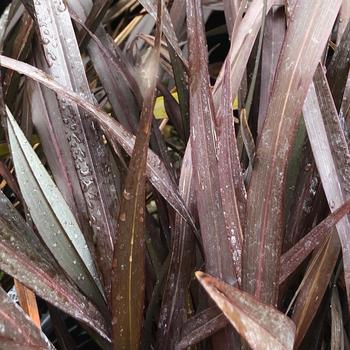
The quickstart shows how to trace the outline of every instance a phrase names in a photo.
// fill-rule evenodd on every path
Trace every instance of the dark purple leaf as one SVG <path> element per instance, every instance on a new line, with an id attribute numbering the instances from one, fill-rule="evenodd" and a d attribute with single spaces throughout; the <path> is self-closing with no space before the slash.
<path id="1" fill-rule="evenodd" d="M 50 343 L 46 337 L 35 325 L 31 320 L 10 298 L 2 288 L 0 288 L 0 349 L 6 350 L 21 349 L 31 350 L 38 349 L 42 350 L 47 349 L 54 350 L 54 346 Z"/>
<path id="2" fill-rule="evenodd" d="M 112 313 L 113 341 L 116 349 L 139 349 L 143 317 L 145 282 L 145 212 L 146 174 L 147 154 L 151 131 L 160 57 L 160 46 L 162 30 L 162 18 L 163 4 L 161 0 L 158 5 L 157 30 L 154 49 L 146 67 L 148 73 L 145 84 L 146 91 L 138 130 L 121 201 L 120 206 L 116 241 L 113 258 L 112 273 Z"/>
<path id="3" fill-rule="evenodd" d="M 208 293 L 239 333 L 247 342 L 252 349 L 266 350 L 271 349 L 292 350 L 294 345 L 295 327 L 294 323 L 286 316 L 273 307 L 259 302 L 251 295 L 229 285 L 211 276 L 197 271 L 196 276 L 202 285 Z"/>
<path id="4" fill-rule="evenodd" d="M 324 47 L 326 44 L 341 3 L 339 0 L 328 3 L 321 0 L 313 3 L 301 1 L 297 3 L 293 17 L 287 32 L 276 75 L 266 119 L 258 145 L 248 196 L 247 213 L 247 223 L 243 250 L 242 283 L 243 289 L 255 295 L 258 300 L 270 304 L 276 304 L 278 295 L 279 261 L 284 228 L 283 193 L 287 165 L 303 102 Z"/>
<path id="5" fill-rule="evenodd" d="M 194 253 L 195 243 L 193 234 L 191 231 L 191 226 L 178 214 L 176 214 L 175 221 L 175 231 L 172 240 L 172 248 L 170 265 L 164 290 L 158 325 L 158 349 L 173 349 L 175 343 L 179 338 L 181 328 L 187 317 L 187 307 L 186 303 L 188 288 L 191 277 L 194 260 Z M 183 161 L 181 172 L 179 187 L 180 192 L 188 208 L 194 213 L 195 206 L 193 170 L 192 168 L 191 147 L 189 142 Z"/>
<path id="6" fill-rule="evenodd" d="M 346 215 L 350 212 L 350 201 L 348 201 L 331 214 L 314 228 L 291 248 L 285 253 L 281 257 L 280 263 L 281 267 L 279 282 L 281 284 L 293 273 L 313 250 L 320 246 L 325 240 L 330 233 L 332 228 Z"/>
<path id="7" fill-rule="evenodd" d="M 126 152 L 130 155 L 134 147 L 135 137 L 125 129 L 115 120 L 111 118 L 104 112 L 82 98 L 77 94 L 64 88 L 63 86 L 54 81 L 51 77 L 40 70 L 28 64 L 0 55 L 0 65 L 12 69 L 33 79 L 39 82 L 63 97 L 74 102 L 87 112 L 94 116 L 108 137 L 112 138 L 123 147 Z M 175 185 L 163 163 L 157 155 L 151 151 L 148 152 L 147 175 L 150 181 L 175 210 L 195 227 L 194 222 L 185 205 Z"/>

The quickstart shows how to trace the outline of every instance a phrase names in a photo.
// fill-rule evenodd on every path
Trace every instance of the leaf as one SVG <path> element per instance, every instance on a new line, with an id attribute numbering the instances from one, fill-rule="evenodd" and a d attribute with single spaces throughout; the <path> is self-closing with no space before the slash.
<path id="1" fill-rule="evenodd" d="M 112 138 L 120 144 L 129 155 L 131 154 L 134 146 L 135 139 L 133 135 L 125 129 L 115 120 L 111 118 L 104 112 L 82 98 L 77 94 L 64 88 L 63 86 L 54 81 L 51 77 L 40 70 L 28 64 L 0 55 L 0 65 L 4 67 L 12 69 L 27 76 L 51 89 L 63 97 L 73 101 L 87 112 L 94 116 L 108 137 Z M 183 217 L 194 226 L 194 222 L 185 205 L 174 183 L 169 176 L 164 164 L 156 154 L 151 151 L 148 152 L 147 175 L 150 181 L 154 186 L 175 210 Z"/>
<path id="2" fill-rule="evenodd" d="M 90 31 L 83 21 L 86 17 L 86 13 L 89 13 L 91 3 L 86 2 L 69 0 L 70 10 L 70 14 L 73 19 L 82 26 L 83 30 L 93 39 L 88 43 L 87 47 L 91 60 L 110 101 L 117 119 L 121 122 L 124 127 L 133 132 L 136 130 L 139 113 L 139 107 L 142 103 L 142 97 L 139 85 L 135 79 L 136 73 L 127 60 L 114 44 L 112 40 L 105 31 L 103 27 L 99 25 L 96 30 L 96 35 Z M 79 13 L 80 17 L 76 14 Z"/>
<path id="3" fill-rule="evenodd" d="M 250 3 L 248 8 L 242 19 L 239 23 L 231 39 L 231 44 L 229 52 L 224 63 L 229 62 L 231 69 L 230 82 L 231 80 L 231 90 L 232 94 L 231 98 L 232 102 L 236 96 L 244 74 L 247 63 L 260 28 L 262 21 L 263 1 L 259 0 L 255 0 Z M 220 102 L 224 77 L 225 75 L 223 65 L 214 86 L 213 93 L 214 102 L 216 109 Z M 275 2 L 274 0 L 267 0 L 266 13 L 267 13 Z"/>
<path id="4" fill-rule="evenodd" d="M 350 199 L 350 175 L 349 171 L 350 161 L 350 153 L 344 132 L 341 125 L 323 69 L 320 65 L 316 72 L 314 80 L 315 87 L 311 86 L 309 92 L 304 108 L 304 119 L 316 163 L 331 212 Z M 350 228 L 350 218 L 347 216 L 337 224 L 337 229 L 342 246 L 344 269 L 344 274 L 347 292 L 348 303 L 350 301 L 350 243 L 348 239 L 348 232 Z"/>
<path id="5" fill-rule="evenodd" d="M 264 33 L 261 63 L 261 80 L 259 104 L 258 133 L 260 135 L 266 115 L 268 105 L 278 61 L 282 47 L 285 35 L 285 11 L 283 7 L 272 7 L 266 17 L 265 29 Z"/>
<path id="6" fill-rule="evenodd" d="M 245 219 L 246 193 L 236 141 L 233 116 L 232 112 L 230 84 L 229 78 L 230 76 L 230 68 L 227 63 L 225 77 L 223 85 L 222 99 L 220 107 L 215 119 L 217 126 L 216 130 L 217 144 L 218 169 L 224 219 L 226 231 L 230 239 L 230 243 L 233 256 L 236 277 L 239 282 L 241 278 L 241 259 L 243 239 L 243 232 L 242 223 Z"/>
<path id="7" fill-rule="evenodd" d="M 0 349 L 5 350 L 12 350 L 19 349 L 28 350 L 41 349 L 39 350 L 48 349 L 55 350 L 54 346 L 50 343 L 44 334 L 34 324 L 31 320 L 8 296 L 4 290 L 0 288 Z"/>
<path id="8" fill-rule="evenodd" d="M 208 337 L 214 334 L 228 325 L 229 321 L 221 311 L 220 309 L 215 306 L 213 306 L 203 310 L 205 311 L 198 312 L 184 324 L 181 334 L 180 341 L 176 345 L 175 349 L 178 350 L 186 349 L 190 346 L 192 346 L 198 343 Z"/>
<path id="9" fill-rule="evenodd" d="M 326 44 L 341 3 L 340 0 L 330 2 L 318 1 L 311 2 L 299 1 L 296 6 L 293 17 L 287 32 L 276 74 L 265 123 L 258 144 L 254 168 L 248 194 L 247 213 L 247 220 L 243 250 L 242 283 L 243 290 L 255 295 L 258 300 L 268 304 L 276 304 L 278 295 L 279 262 L 284 229 L 283 194 L 287 165 L 303 102 L 319 59 Z"/>
<path id="10" fill-rule="evenodd" d="M 296 325 L 295 348 L 299 347 L 314 318 L 322 300 L 337 262 L 341 247 L 336 231 L 337 230 L 333 230 L 330 236 L 315 253 L 315 254 L 310 262 L 306 272 L 298 290 L 298 296 L 295 306 L 294 304 L 292 319 Z"/>
<path id="11" fill-rule="evenodd" d="M 214 111 L 212 97 L 209 88 L 209 78 L 203 31 L 203 26 L 199 0 L 187 0 L 187 19 L 189 47 L 190 108 L 192 159 L 193 163 L 197 204 L 207 271 L 227 281 L 233 282 L 233 261 L 228 243 L 228 235 L 225 231 L 225 226 L 220 189 L 218 165 L 216 154 L 216 145 L 214 141 Z"/>
<path id="12" fill-rule="evenodd" d="M 187 63 L 181 50 L 180 50 L 178 42 L 168 10 L 165 8 L 163 13 L 164 33 L 168 41 L 175 52 L 175 53 L 181 60 L 185 67 L 187 66 Z M 156 20 L 157 14 L 157 5 L 156 7 L 157 2 L 154 0 L 139 0 L 140 3 L 151 16 Z"/>
<path id="13" fill-rule="evenodd" d="M 337 349 L 342 350 L 344 349 L 344 329 L 342 315 L 342 310 L 339 295 L 338 289 L 335 284 L 332 289 L 331 306 L 331 319 L 332 323 L 331 330 L 331 349 L 333 350 Z"/>
<path id="14" fill-rule="evenodd" d="M 72 188 L 78 199 L 82 189 L 86 208 L 93 232 L 93 245 L 91 239 L 85 239 L 91 251 L 96 250 L 98 259 L 95 261 L 103 277 L 103 282 L 108 298 L 110 293 L 110 269 L 112 261 L 113 243 L 115 236 L 116 221 L 115 214 L 117 209 L 116 184 L 111 171 L 112 164 L 108 149 L 102 140 L 102 133 L 89 114 L 79 109 L 76 104 L 69 103 L 63 98 L 58 98 L 57 102 L 60 111 L 56 126 L 53 130 L 55 134 L 64 132 L 65 138 L 63 142 L 68 148 L 70 152 L 69 160 L 74 166 L 80 185 Z M 70 16 L 65 2 L 49 0 L 50 1 L 33 1 L 32 6 L 35 21 L 42 48 L 44 69 L 59 83 L 63 85 L 67 90 L 74 91 L 91 103 L 96 103 L 90 91 Z"/>
<path id="15" fill-rule="evenodd" d="M 93 33 L 99 25 L 100 23 L 103 19 L 107 11 L 110 4 L 110 0 L 96 0 L 92 5 L 88 15 L 85 20 L 86 25 L 87 29 L 88 27 Z M 84 44 L 89 41 L 88 37 L 85 32 L 81 32 L 78 37 L 79 47 L 84 47 Z"/>
<path id="16" fill-rule="evenodd" d="M 192 268 L 194 264 L 194 252 L 195 244 L 194 237 L 191 231 L 191 226 L 178 214 L 176 213 L 174 229 L 174 233 L 172 239 L 172 246 L 170 264 L 164 289 L 160 314 L 158 324 L 158 330 L 157 337 L 158 341 L 157 348 L 160 350 L 173 349 L 176 341 L 179 337 L 180 331 L 184 322 L 187 317 L 186 312 L 187 307 L 186 303 L 188 288 L 192 276 Z M 191 152 L 191 143 L 188 142 L 182 164 L 179 185 L 180 192 L 187 206 L 192 213 L 195 209 L 194 183 Z"/>
<path id="17" fill-rule="evenodd" d="M 5 45 L 4 52 L 8 55 L 14 58 L 22 60 L 26 60 L 30 47 L 30 43 L 33 36 L 34 30 L 34 25 L 33 21 L 28 13 L 24 10 L 24 14 L 20 17 L 19 30 L 15 40 L 9 40 L 10 38 L 6 37 L 5 44 L 13 42 L 15 43 L 11 45 Z M 10 107 L 16 97 L 18 93 L 18 77 L 14 71 L 7 71 L 4 77 L 3 85 L 4 95 L 6 99 L 7 103 L 10 103 Z"/>
<path id="18" fill-rule="evenodd" d="M 347 1 L 343 1 L 339 13 L 339 17 L 337 35 L 337 40 L 336 42 L 338 45 L 345 31 L 345 29 L 350 19 L 350 5 Z"/>
<path id="19" fill-rule="evenodd" d="M 223 2 L 224 6 L 224 11 L 228 33 L 231 34 L 233 30 L 235 21 L 239 10 L 239 5 L 240 1 L 236 0 L 230 1 L 226 0 Z"/>
<path id="20" fill-rule="evenodd" d="M 350 201 L 348 201 L 331 214 L 314 228 L 300 240 L 290 249 L 282 255 L 280 260 L 281 270 L 279 279 L 279 283 L 282 284 L 300 265 L 303 261 L 312 251 L 320 246 L 326 239 L 334 225 L 335 225 L 346 215 L 350 212 Z"/>
<path id="21" fill-rule="evenodd" d="M 37 131 L 51 172 L 56 184 L 70 208 L 73 214 L 77 219 L 84 234 L 87 240 L 86 234 L 91 234 L 91 228 L 86 219 L 88 215 L 82 190 L 78 190 L 80 187 L 79 180 L 73 163 L 71 159 L 69 147 L 65 142 L 66 138 L 65 133 L 55 133 L 54 130 L 60 128 L 60 119 L 57 117 L 60 113 L 57 98 L 54 93 L 36 82 L 28 79 L 27 84 L 29 92 L 29 106 L 34 126 Z M 36 61 L 37 57 L 33 59 Z"/>
<path id="22" fill-rule="evenodd" d="M 106 322 L 97 308 L 85 297 L 78 290 L 67 278 L 52 257 L 45 246 L 41 243 L 32 230 L 26 223 L 2 192 L 0 190 L 0 269 L 15 278 L 27 287 L 31 289 L 34 293 L 94 330 L 102 337 L 108 341 L 108 328 Z"/>
<path id="23" fill-rule="evenodd" d="M 306 128 L 318 170 L 327 199 L 329 207 L 332 212 L 350 198 L 347 189 L 350 182 L 344 166 L 350 160 L 349 152 L 330 91 L 321 66 L 319 66 L 315 74 L 314 83 L 310 87 L 309 92 L 304 104 L 303 111 Z M 319 306 L 328 284 L 340 251 L 339 242 L 334 229 L 326 244 L 319 250 L 309 266 L 308 279 L 302 286 L 294 311 L 293 318 L 297 326 L 297 344 L 301 342 Z M 345 216 L 336 226 L 336 230 L 340 238 L 344 254 L 344 266 L 347 296 L 349 301 L 349 274 L 347 273 L 349 264 L 348 241 L 347 236 L 349 229 L 349 217 Z"/>
<path id="24" fill-rule="evenodd" d="M 8 108 L 7 109 L 7 124 L 12 155 L 21 192 L 29 209 L 33 220 L 44 242 L 63 269 L 70 276 L 83 292 L 93 300 L 103 309 L 105 306 L 102 289 L 96 269 L 90 253 L 87 247 L 84 237 L 76 221 L 64 199 L 28 142 Z"/>
<path id="25" fill-rule="evenodd" d="M 161 0 L 158 4 L 157 27 L 154 49 L 147 65 L 149 79 L 146 86 L 145 96 L 138 130 L 130 162 L 120 206 L 117 233 L 117 239 L 114 251 L 112 270 L 112 312 L 113 342 L 118 349 L 138 349 L 140 344 L 143 317 L 145 282 L 145 268 L 144 264 L 145 256 L 144 244 L 145 238 L 145 214 L 146 170 L 148 146 L 150 139 L 157 81 L 160 58 L 160 48 L 162 29 L 163 2 Z"/>
<path id="26" fill-rule="evenodd" d="M 350 34 L 350 21 L 346 27 L 343 35 L 340 42 L 337 47 L 327 70 L 327 76 L 334 101 L 335 105 L 337 111 L 339 111 L 341 104 L 344 91 L 348 77 L 348 73 L 350 68 L 350 46 L 349 42 Z"/>
<path id="27" fill-rule="evenodd" d="M 295 326 L 290 319 L 273 307 L 260 303 L 253 297 L 247 293 L 241 291 L 211 276 L 198 271 L 196 277 L 208 293 L 239 333 L 248 343 L 252 349 L 257 349 L 261 350 L 266 349 L 293 349 L 295 330 Z"/>

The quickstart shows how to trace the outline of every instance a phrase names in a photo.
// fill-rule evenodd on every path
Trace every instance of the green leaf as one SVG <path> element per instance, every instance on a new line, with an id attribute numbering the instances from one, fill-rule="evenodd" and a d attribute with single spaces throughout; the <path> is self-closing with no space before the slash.
<path id="1" fill-rule="evenodd" d="M 0 193 L 0 269 L 15 278 L 42 298 L 97 332 L 100 336 L 109 341 L 108 330 L 107 324 L 101 313 L 78 289 L 66 276 L 47 249 L 13 206 L 1 190 Z"/>
<path id="2" fill-rule="evenodd" d="M 41 237 L 58 262 L 64 270 L 75 282 L 83 292 L 102 308 L 104 308 L 103 292 L 96 269 L 82 233 L 74 217 L 60 192 L 49 175 L 32 148 L 7 107 L 7 124 L 12 155 L 19 184 L 22 194 Z"/>

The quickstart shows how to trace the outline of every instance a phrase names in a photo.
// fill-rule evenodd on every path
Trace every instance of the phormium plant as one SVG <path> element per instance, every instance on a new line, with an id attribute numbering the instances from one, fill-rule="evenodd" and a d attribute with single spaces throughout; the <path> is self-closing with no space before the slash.
<path id="1" fill-rule="evenodd" d="M 350 5 L 348 0 L 173 0 L 112 1 L 108 0 L 14 0 L 1 2 L 0 27 L 0 124 L 0 349 L 112 349 L 119 350 L 241 349 L 349 349 L 350 261 L 350 49 Z"/>

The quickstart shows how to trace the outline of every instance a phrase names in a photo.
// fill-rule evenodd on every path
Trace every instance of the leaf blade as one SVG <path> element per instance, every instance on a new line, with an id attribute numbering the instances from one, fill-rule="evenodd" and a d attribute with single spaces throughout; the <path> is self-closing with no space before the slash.
<path id="1" fill-rule="evenodd" d="M 243 257 L 243 272 L 242 283 L 243 289 L 253 294 L 260 300 L 266 303 L 273 304 L 277 302 L 279 266 L 283 229 L 283 199 L 282 195 L 286 172 L 286 165 L 290 155 L 290 151 L 302 105 L 314 72 L 330 33 L 341 3 L 341 1 L 336 0 L 331 3 L 320 1 L 311 3 L 299 1 L 296 6 L 293 20 L 288 28 L 277 71 L 273 89 L 262 134 L 258 144 L 256 159 L 248 195 L 247 214 L 247 222 L 245 234 Z"/>
<path id="2" fill-rule="evenodd" d="M 21 192 L 27 204 L 34 222 L 42 238 L 56 259 L 62 267 L 81 289 L 95 301 L 102 309 L 104 304 L 102 287 L 99 282 L 99 278 L 93 261 L 90 253 L 87 247 L 84 237 L 75 219 L 61 194 L 53 182 L 25 137 L 11 113 L 7 107 L 7 123 L 12 154 L 13 159 Z"/>
<path id="3" fill-rule="evenodd" d="M 285 349 L 293 350 L 295 330 L 295 326 L 290 319 L 273 307 L 260 303 L 250 295 L 235 288 L 215 278 L 201 272 L 196 272 L 196 276 L 199 281 L 240 334 L 248 342 L 252 349 Z"/>

